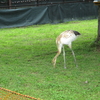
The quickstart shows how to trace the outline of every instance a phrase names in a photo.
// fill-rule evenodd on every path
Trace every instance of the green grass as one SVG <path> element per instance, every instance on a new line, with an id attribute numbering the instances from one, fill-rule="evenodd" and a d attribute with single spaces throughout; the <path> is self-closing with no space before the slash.
<path id="1" fill-rule="evenodd" d="M 40 98 L 46 100 L 99 100 L 100 98 L 100 49 L 97 49 L 96 46 L 91 46 L 95 40 L 97 36 L 97 19 L 93 19 L 95 20 L 74 21 L 70 22 L 51 25 L 52 24 L 40 25 L 35 25 L 27 27 L 16 28 L 6 29 L 0 29 L 0 87 L 6 88 L 23 94 L 32 96 L 36 98 Z M 55 42 L 56 37 L 62 32 L 66 30 L 71 30 L 69 29 L 79 31 L 82 35 L 75 41 L 73 43 L 73 48 L 76 55 L 77 60 L 79 68 L 76 68 L 74 62 L 73 57 L 69 48 L 66 45 L 66 53 L 67 69 L 63 69 L 63 58 L 62 54 L 58 57 L 57 62 L 56 68 L 53 68 L 53 66 L 51 62 L 57 51 L 56 45 Z"/>

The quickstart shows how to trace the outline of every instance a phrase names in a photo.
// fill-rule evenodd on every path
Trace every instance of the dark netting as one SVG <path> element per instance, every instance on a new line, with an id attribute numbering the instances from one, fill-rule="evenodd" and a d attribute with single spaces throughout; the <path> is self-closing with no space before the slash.
<path id="1" fill-rule="evenodd" d="M 16 27 L 27 26 L 37 24 L 55 23 L 64 22 L 73 20 L 77 20 L 90 19 L 97 18 L 97 11 L 98 7 L 93 4 L 92 2 L 88 3 L 84 2 L 86 3 L 69 3 L 53 5 L 45 6 L 32 7 L 24 8 L 14 9 L 0 10 L 0 28 L 5 28 Z"/>

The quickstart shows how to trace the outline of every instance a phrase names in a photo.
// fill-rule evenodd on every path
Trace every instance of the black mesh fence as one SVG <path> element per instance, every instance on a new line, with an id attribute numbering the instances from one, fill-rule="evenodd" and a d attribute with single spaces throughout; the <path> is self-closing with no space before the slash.
<path id="1" fill-rule="evenodd" d="M 98 7 L 91 2 L 89 3 L 83 2 L 85 3 L 82 2 L 78 3 L 70 3 L 60 4 L 43 6 L 23 8 L 15 9 L 0 10 L 0 28 L 4 28 L 17 27 L 33 25 L 38 24 L 54 23 L 65 22 L 75 20 L 79 20 L 90 19 L 97 18 L 97 12 Z"/>

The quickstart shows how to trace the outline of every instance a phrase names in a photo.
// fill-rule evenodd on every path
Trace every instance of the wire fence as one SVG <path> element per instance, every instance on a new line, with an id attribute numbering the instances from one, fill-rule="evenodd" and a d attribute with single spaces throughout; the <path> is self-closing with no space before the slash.
<path id="1" fill-rule="evenodd" d="M 71 3 L 84 2 L 93 2 L 93 0 L 0 0 L 0 9 L 15 9 L 24 7 L 37 6 L 49 5 L 58 4 L 67 3 Z"/>

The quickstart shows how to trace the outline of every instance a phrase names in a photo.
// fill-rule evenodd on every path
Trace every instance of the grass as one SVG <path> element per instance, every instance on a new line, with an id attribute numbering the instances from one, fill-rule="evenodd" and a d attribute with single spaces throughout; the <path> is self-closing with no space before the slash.
<path id="1" fill-rule="evenodd" d="M 91 46 L 95 40 L 97 36 L 97 19 L 93 19 L 95 20 L 74 21 L 70 22 L 51 25 L 52 24 L 40 25 L 35 25 L 26 27 L 16 28 L 4 29 L 0 29 L 0 87 L 6 88 L 26 95 L 32 96 L 36 98 L 40 98 L 44 100 L 99 100 L 100 96 L 100 53 L 99 49 L 96 48 L 96 46 Z M 75 52 L 79 68 L 76 68 L 74 62 L 70 49 L 66 46 L 67 70 L 63 68 L 63 59 L 62 54 L 58 57 L 57 62 L 56 68 L 53 68 L 52 64 L 51 62 L 57 51 L 55 41 L 56 37 L 63 31 L 67 30 L 71 30 L 70 29 L 79 31 L 82 35 L 75 41 L 73 43 L 73 48 Z"/>

